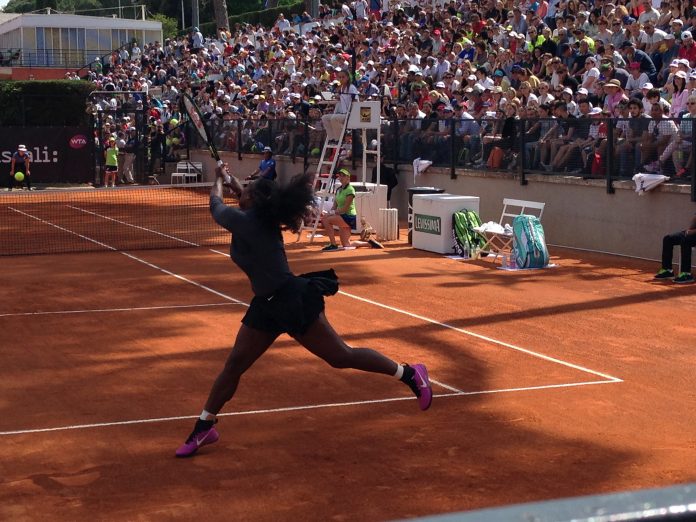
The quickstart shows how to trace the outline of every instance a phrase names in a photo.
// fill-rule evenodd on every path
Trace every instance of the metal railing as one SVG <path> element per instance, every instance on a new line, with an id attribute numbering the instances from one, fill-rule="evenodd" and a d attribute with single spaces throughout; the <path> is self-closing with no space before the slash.
<path id="1" fill-rule="evenodd" d="M 382 160 L 384 164 L 412 164 L 416 158 L 432 161 L 433 166 L 447 168 L 454 180 L 459 172 L 468 170 L 512 173 L 523 185 L 528 183 L 530 174 L 549 176 L 566 176 L 604 180 L 608 194 L 614 192 L 613 183 L 618 180 L 631 180 L 635 173 L 644 172 L 661 173 L 670 178 L 670 183 L 691 184 L 691 199 L 696 202 L 696 141 L 691 140 L 691 122 L 690 118 L 653 120 L 648 118 L 625 119 L 585 117 L 565 120 L 549 119 L 464 119 L 392 119 L 383 121 L 381 142 Z M 288 156 L 294 161 L 301 159 L 306 170 L 312 158 L 318 158 L 326 138 L 320 120 L 252 118 L 244 119 L 237 113 L 215 116 L 206 122 L 218 150 L 237 153 L 240 160 L 243 154 L 262 153 L 264 147 L 270 147 L 275 155 Z M 362 144 L 357 134 L 348 136 L 340 152 L 342 165 L 350 164 L 354 167 L 362 154 Z M 190 148 L 203 147 L 193 132 L 190 136 Z M 375 131 L 367 140 L 367 148 L 375 148 L 377 135 Z"/>
<path id="2" fill-rule="evenodd" d="M 94 59 L 94 57 L 103 55 L 105 51 L 95 50 L 40 50 L 0 49 L 0 66 L 9 67 L 46 67 L 69 68 L 81 68 L 88 62 Z"/>

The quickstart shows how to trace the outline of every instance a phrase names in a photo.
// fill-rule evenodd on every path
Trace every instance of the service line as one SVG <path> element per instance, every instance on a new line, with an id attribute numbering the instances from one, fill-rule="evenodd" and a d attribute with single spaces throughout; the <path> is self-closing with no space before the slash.
<path id="1" fill-rule="evenodd" d="M 398 397 L 359 401 L 304 405 L 223 413 L 218 414 L 218 417 L 228 417 L 267 414 L 283 413 L 331 408 L 342 408 L 405 401 L 415 401 L 416 397 Z M 196 419 L 197 415 L 178 416 L 95 423 L 71 425 L 47 428 L 13 430 L 9 431 L 0 431 L 0 436 L 6 436 L 74 430 L 88 429 L 129 425 L 133 425 Z M 530 391 L 544 389 L 555 389 L 602 384 L 607 384 L 613 381 L 590 381 L 584 382 L 535 386 L 528 387 L 486 390 L 467 392 L 454 392 L 438 394 L 432 396 L 439 399 L 455 397 Z"/>

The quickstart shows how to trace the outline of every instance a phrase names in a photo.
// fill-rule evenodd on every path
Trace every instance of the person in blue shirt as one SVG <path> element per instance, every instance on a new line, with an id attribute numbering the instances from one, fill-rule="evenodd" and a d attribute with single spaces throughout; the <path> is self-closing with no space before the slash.
<path id="1" fill-rule="evenodd" d="M 267 146 L 263 150 L 264 159 L 260 162 L 259 166 L 246 180 L 253 180 L 259 178 L 263 178 L 271 180 L 275 180 L 277 176 L 276 167 L 276 161 L 272 157 L 272 149 Z"/>
<path id="2" fill-rule="evenodd" d="M 25 182 L 29 190 L 35 190 L 31 185 L 31 175 L 30 171 L 32 159 L 31 153 L 27 149 L 25 145 L 19 145 L 17 151 L 13 153 L 11 160 L 10 175 L 8 188 L 10 192 L 14 188 L 15 178 L 14 179 L 15 172 L 23 172 L 25 180 L 18 182 L 20 186 Z"/>

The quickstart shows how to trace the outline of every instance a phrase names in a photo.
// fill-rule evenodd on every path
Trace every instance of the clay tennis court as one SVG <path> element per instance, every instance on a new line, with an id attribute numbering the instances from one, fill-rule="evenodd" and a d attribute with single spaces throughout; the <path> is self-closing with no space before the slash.
<path id="1" fill-rule="evenodd" d="M 696 337 L 694 288 L 652 282 L 655 263 L 550 248 L 556 269 L 508 272 L 495 269 L 489 260 L 462 263 L 410 248 L 403 239 L 384 249 L 319 253 L 320 243 L 288 243 L 289 262 L 296 273 L 335 267 L 343 290 L 327 300 L 327 317 L 351 345 L 376 347 L 398 361 L 427 363 L 436 395 L 431 410 L 422 413 L 406 387 L 386 377 L 332 369 L 284 336 L 245 376 L 220 421 L 221 440 L 190 459 L 174 459 L 174 451 L 189 433 L 213 379 L 225 360 L 251 296 L 247 280 L 224 254 L 226 247 L 112 251 L 104 232 L 125 227 L 126 218 L 103 207 L 82 213 L 79 231 L 65 216 L 20 206 L 15 222 L 3 224 L 2 234 L 21 235 L 21 225 L 43 228 L 49 240 L 98 241 L 102 246 L 92 253 L 3 257 L 3 297 L 0 312 L 3 354 L 0 375 L 0 518 L 7 520 L 388 520 L 537 500 L 693 482 L 696 453 Z M 154 224 L 140 224 L 139 235 L 155 234 Z"/>

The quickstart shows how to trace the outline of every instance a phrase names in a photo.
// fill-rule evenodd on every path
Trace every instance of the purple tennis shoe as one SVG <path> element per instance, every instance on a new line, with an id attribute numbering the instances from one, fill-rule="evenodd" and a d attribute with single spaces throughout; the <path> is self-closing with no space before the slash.
<path id="1" fill-rule="evenodd" d="M 219 440 L 219 434 L 213 425 L 217 423 L 217 418 L 213 421 L 204 421 L 200 419 L 196 422 L 194 429 L 187 439 L 185 443 L 180 446 L 176 451 L 176 457 L 188 457 L 193 455 L 203 446 L 215 443 Z"/>
<path id="2" fill-rule="evenodd" d="M 404 365 L 404 374 L 401 380 L 410 387 L 418 399 L 420 409 L 424 411 L 430 407 L 432 402 L 432 390 L 427 371 L 426 366 L 422 364 L 416 364 L 412 366 Z"/>

